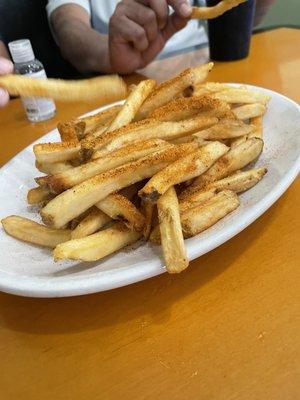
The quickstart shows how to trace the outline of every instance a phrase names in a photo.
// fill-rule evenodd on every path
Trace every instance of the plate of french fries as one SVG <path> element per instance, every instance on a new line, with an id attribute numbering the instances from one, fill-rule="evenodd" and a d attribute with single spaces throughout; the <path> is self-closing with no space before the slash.
<path id="1" fill-rule="evenodd" d="M 299 172 L 300 134 L 300 108 L 296 103 L 280 94 L 264 89 L 248 85 L 210 82 L 208 76 L 213 63 L 187 69 L 164 83 L 158 84 L 153 80 L 147 79 L 130 88 L 126 100 L 108 105 L 71 121 L 61 121 L 55 130 L 21 152 L 2 168 L 0 178 L 1 219 L 0 242 L 1 250 L 0 273 L 0 290 L 25 296 L 54 297 L 78 295 L 107 290 L 136 282 L 165 272 L 179 273 L 187 269 L 190 261 L 224 243 L 249 225 L 271 206 L 291 184 Z"/>

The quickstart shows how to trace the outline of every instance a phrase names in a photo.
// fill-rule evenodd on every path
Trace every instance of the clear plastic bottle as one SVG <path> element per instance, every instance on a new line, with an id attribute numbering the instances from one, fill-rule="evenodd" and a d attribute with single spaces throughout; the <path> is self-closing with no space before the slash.
<path id="1" fill-rule="evenodd" d="M 27 38 L 21 40 L 13 41 L 8 44 L 11 55 L 15 65 L 15 71 L 17 74 L 24 75 L 39 79 L 46 79 L 47 77 L 42 63 L 36 59 L 30 42 Z M 55 103 L 52 99 L 39 97 L 22 97 L 21 100 L 26 111 L 27 117 L 31 122 L 37 122 L 46 120 L 51 118 L 55 115 L 56 111 Z"/>

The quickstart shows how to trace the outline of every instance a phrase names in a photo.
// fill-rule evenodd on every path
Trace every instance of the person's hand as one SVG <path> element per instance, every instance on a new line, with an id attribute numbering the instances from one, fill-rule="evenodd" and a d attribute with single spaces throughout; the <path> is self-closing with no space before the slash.
<path id="1" fill-rule="evenodd" d="M 186 26 L 192 9 L 188 0 L 122 0 L 117 6 L 110 20 L 109 27 L 109 41 L 110 61 L 113 71 L 124 74 L 129 73 L 146 66 L 163 48 L 168 39 L 177 32 Z M 174 9 L 174 13 L 169 16 L 168 4 Z"/>
<path id="2" fill-rule="evenodd" d="M 0 75 L 3 75 L 8 74 L 13 72 L 13 66 L 12 62 L 5 58 L 1 57 L 0 58 Z M 8 102 L 9 100 L 9 96 L 8 92 L 4 89 L 0 87 L 0 107 L 1 107 L 5 106 Z"/>

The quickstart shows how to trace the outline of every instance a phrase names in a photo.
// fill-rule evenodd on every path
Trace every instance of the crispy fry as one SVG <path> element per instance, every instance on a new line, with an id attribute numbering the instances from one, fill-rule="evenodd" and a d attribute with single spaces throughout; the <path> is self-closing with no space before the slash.
<path id="1" fill-rule="evenodd" d="M 117 223 L 109 228 L 80 239 L 71 240 L 56 247 L 53 253 L 55 261 L 66 259 L 72 259 L 86 261 L 95 261 L 105 257 L 128 245 L 135 243 L 142 235 L 140 232 L 131 231 L 123 223 Z"/>
<path id="2" fill-rule="evenodd" d="M 232 110 L 237 119 L 244 120 L 246 120 L 250 118 L 260 117 L 260 116 L 264 115 L 266 111 L 266 107 L 262 104 L 258 103 L 253 103 L 255 104 L 249 104 L 245 105 L 235 108 Z"/>
<path id="3" fill-rule="evenodd" d="M 226 12 L 230 10 L 247 1 L 248 0 L 222 0 L 216 5 L 212 7 L 193 7 L 193 10 L 191 16 L 192 19 L 213 19 L 218 17 L 222 15 Z"/>
<path id="4" fill-rule="evenodd" d="M 36 168 L 41 172 L 48 174 L 54 174 L 69 170 L 73 168 L 72 164 L 70 162 L 64 161 L 55 163 L 51 163 L 39 162 L 36 161 L 35 164 Z"/>
<path id="5" fill-rule="evenodd" d="M 48 200 L 52 198 L 53 196 L 49 191 L 47 188 L 37 187 L 36 188 L 30 189 L 27 194 L 27 200 L 28 204 L 32 205 L 41 203 Z"/>
<path id="6" fill-rule="evenodd" d="M 0 76 L 0 86 L 4 88 L 12 95 L 28 96 L 49 97 L 55 100 L 66 101 L 93 101 L 97 100 L 99 106 L 105 104 L 122 99 L 126 96 L 127 92 L 126 85 L 122 78 L 116 75 L 106 76 L 102 76 L 94 78 L 74 81 L 70 80 L 67 81 L 54 79 L 37 79 L 20 75 L 7 74 L 7 75 Z"/>
<path id="7" fill-rule="evenodd" d="M 153 88 L 155 87 L 156 83 L 154 80 L 145 80 L 139 83 L 131 92 L 125 102 L 123 106 L 107 130 L 109 132 L 120 128 L 130 123 L 134 118 L 143 103 L 149 95 Z"/>
<path id="8" fill-rule="evenodd" d="M 202 82 L 207 76 L 210 71 L 213 67 L 213 63 L 209 63 L 199 67 L 191 68 L 187 69 L 177 76 L 157 86 L 141 107 L 137 115 L 136 120 L 143 119 L 148 116 L 151 112 L 157 108 L 162 106 L 175 98 L 182 92 L 187 88 L 192 85 Z"/>
<path id="9" fill-rule="evenodd" d="M 218 140 L 234 138 L 243 136 L 253 132 L 256 128 L 252 125 L 245 124 L 243 121 L 234 119 L 223 119 L 217 124 L 209 128 L 205 129 L 193 134 L 195 136 L 201 139 L 208 140 Z"/>
<path id="10" fill-rule="evenodd" d="M 263 148 L 263 140 L 256 138 L 252 138 L 237 146 L 232 148 L 229 152 L 222 157 L 207 171 L 202 175 L 195 179 L 191 186 L 204 186 L 210 183 L 228 176 L 237 170 L 243 168 L 251 162 L 255 160 L 261 153 Z"/>
<path id="11" fill-rule="evenodd" d="M 213 182 L 204 187 L 200 187 L 194 186 L 188 188 L 183 192 L 179 196 L 180 200 L 180 204 L 187 202 L 196 202 L 200 199 L 204 198 L 209 191 L 231 190 L 237 193 L 243 192 L 251 188 L 257 184 L 263 177 L 267 172 L 267 168 L 263 167 L 261 168 L 253 169 L 246 171 L 240 171 L 231 175 L 226 178 Z"/>
<path id="12" fill-rule="evenodd" d="M 236 88 L 233 88 L 218 92 L 212 95 L 214 98 L 230 104 L 238 103 L 247 104 L 259 103 L 265 105 L 270 101 L 270 97 L 262 93 L 246 89 Z"/>
<path id="13" fill-rule="evenodd" d="M 81 220 L 74 230 L 72 231 L 71 235 L 71 239 L 78 239 L 92 234 L 96 232 L 108 223 L 111 219 L 110 217 L 97 208 L 95 208 L 97 207 L 93 208 L 85 218 Z"/>
<path id="14" fill-rule="evenodd" d="M 58 123 L 57 128 L 59 132 L 62 142 L 78 142 L 78 138 L 75 124 L 72 122 L 66 122 L 64 123 Z"/>
<path id="15" fill-rule="evenodd" d="M 181 156 L 195 149 L 197 145 L 192 143 L 188 143 L 172 147 L 172 146 L 152 154 L 146 156 L 136 161 L 121 166 L 93 177 L 60 194 L 52 200 L 42 209 L 41 213 L 43 220 L 46 224 L 58 228 L 63 226 L 77 216 L 93 205 L 102 200 L 110 194 L 120 190 L 121 189 L 151 176 Z"/>
<path id="16" fill-rule="evenodd" d="M 219 142 L 210 142 L 210 143 L 183 157 L 178 159 L 155 174 L 139 192 L 139 196 L 145 200 L 155 203 L 159 198 L 163 194 L 172 186 L 193 178 L 202 174 L 208 169 L 210 168 L 215 161 L 226 153 L 229 149 L 227 146 Z"/>
<path id="17" fill-rule="evenodd" d="M 128 198 L 119 193 L 108 195 L 104 200 L 102 200 L 94 205 L 106 214 L 113 219 L 122 221 L 129 229 L 136 231 L 142 231 L 144 226 L 145 219 L 142 214 Z"/>
<path id="18" fill-rule="evenodd" d="M 33 150 L 38 163 L 55 163 L 59 162 L 66 161 L 76 158 L 79 154 L 80 148 L 81 148 L 80 143 L 76 142 L 61 142 L 59 143 L 51 143 L 37 144 L 33 146 Z"/>
<path id="19" fill-rule="evenodd" d="M 23 217 L 13 215 L 2 219 L 1 222 L 6 233 L 15 238 L 23 241 L 47 247 L 53 248 L 59 244 L 64 242 L 70 240 L 71 236 L 71 230 L 58 230 L 49 228 Z"/>
<path id="20" fill-rule="evenodd" d="M 263 139 L 263 118 L 264 117 L 260 116 L 259 117 L 255 117 L 250 119 L 250 123 L 254 128 L 253 132 L 250 133 L 242 137 L 235 138 L 231 140 L 231 147 L 234 147 L 242 143 L 251 138 L 258 138 Z"/>
<path id="21" fill-rule="evenodd" d="M 180 212 L 181 214 L 188 210 L 192 208 L 200 205 L 204 203 L 208 200 L 212 198 L 217 192 L 217 189 L 212 187 L 213 188 L 206 188 L 198 191 L 194 191 L 193 194 L 189 195 L 181 196 L 179 198 L 180 203 L 179 204 L 180 208 Z"/>
<path id="22" fill-rule="evenodd" d="M 152 139 L 152 140 L 135 143 L 129 146 L 126 146 L 108 154 L 103 157 L 71 169 L 67 171 L 50 176 L 36 178 L 36 182 L 41 186 L 47 187 L 54 193 L 60 193 L 92 177 L 101 173 L 120 166 L 129 162 L 132 162 L 147 155 L 164 148 L 171 147 L 171 145 L 164 141 L 157 139 Z"/>
<path id="23" fill-rule="evenodd" d="M 219 119 L 212 117 L 203 117 L 196 117 L 177 122 L 159 122 L 155 120 L 149 120 L 141 121 L 135 124 L 129 125 L 116 131 L 106 133 L 93 142 L 88 144 L 87 152 L 90 149 L 100 149 L 106 152 L 114 150 L 131 142 L 138 140 L 146 140 L 156 138 L 168 140 L 187 135 L 201 129 L 207 128 L 217 123 Z"/>
<path id="24" fill-rule="evenodd" d="M 227 84 L 211 82 L 207 82 L 205 83 L 197 84 L 192 86 L 192 93 L 193 97 L 196 97 L 206 95 L 210 96 L 215 93 L 231 89 L 233 87 Z"/>
<path id="25" fill-rule="evenodd" d="M 188 267 L 188 260 L 184 243 L 180 219 L 179 206 L 176 193 L 174 187 L 170 187 L 160 198 L 157 203 L 159 223 L 162 247 L 163 254 L 166 268 L 169 273 L 179 273 Z"/>
<path id="26" fill-rule="evenodd" d="M 152 227 L 152 223 L 155 206 L 151 203 L 142 201 L 142 205 L 141 203 L 143 213 L 145 217 L 145 221 L 143 231 L 143 235 L 146 240 L 148 240 L 149 237 L 151 232 Z"/>
<path id="27" fill-rule="evenodd" d="M 223 118 L 230 110 L 230 106 L 226 103 L 217 99 L 215 99 L 209 96 L 202 96 L 200 97 L 196 97 L 182 98 L 176 99 L 170 102 L 163 106 L 156 109 L 150 113 L 149 118 L 151 118 L 162 121 L 179 121 L 185 119 L 190 118 L 196 115 L 200 116 Z"/>
<path id="28" fill-rule="evenodd" d="M 107 128 L 107 127 L 113 120 L 121 109 L 123 107 L 120 105 L 115 105 L 97 113 L 89 116 L 83 117 L 78 118 L 74 123 L 80 125 L 84 136 L 89 135 L 93 130 L 95 134 L 97 128 L 101 129 L 103 127 Z"/>
<path id="29" fill-rule="evenodd" d="M 202 232 L 212 226 L 228 214 L 236 209 L 240 203 L 238 197 L 234 192 L 226 190 L 218 193 L 203 203 L 200 204 L 183 212 L 180 217 L 184 238 L 189 238 Z M 160 244 L 161 241 L 159 228 L 155 227 L 151 233 L 150 237 L 150 241 L 156 244 Z"/>

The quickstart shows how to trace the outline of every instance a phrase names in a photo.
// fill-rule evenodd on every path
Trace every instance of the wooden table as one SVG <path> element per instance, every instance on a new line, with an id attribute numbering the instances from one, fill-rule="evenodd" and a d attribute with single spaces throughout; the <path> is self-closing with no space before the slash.
<path id="1" fill-rule="evenodd" d="M 82 297 L 59 299 L 32 299 L 0 294 L 0 399 L 12 399 L 48 400 L 71 399 L 134 399 L 265 400 L 296 400 L 300 398 L 299 293 L 299 234 L 300 224 L 298 204 L 300 189 L 299 179 L 272 208 L 248 228 L 225 244 L 191 263 L 190 268 L 179 276 L 164 275 L 120 289 Z M 280 92 L 300 102 L 300 30 L 279 29 L 254 35 L 250 58 L 242 61 L 224 64 L 218 63 L 210 76 L 211 80 L 244 82 L 260 85 Z M 0 112 L 1 128 L 1 164 L 5 162 L 28 144 L 54 127 L 58 120 L 68 119 L 97 105 L 58 105 L 58 116 L 49 122 L 33 125 L 25 121 L 19 100 L 15 100 Z M 155 69 L 174 73 L 187 63 L 193 64 L 203 57 L 203 50 L 158 62 Z"/>

